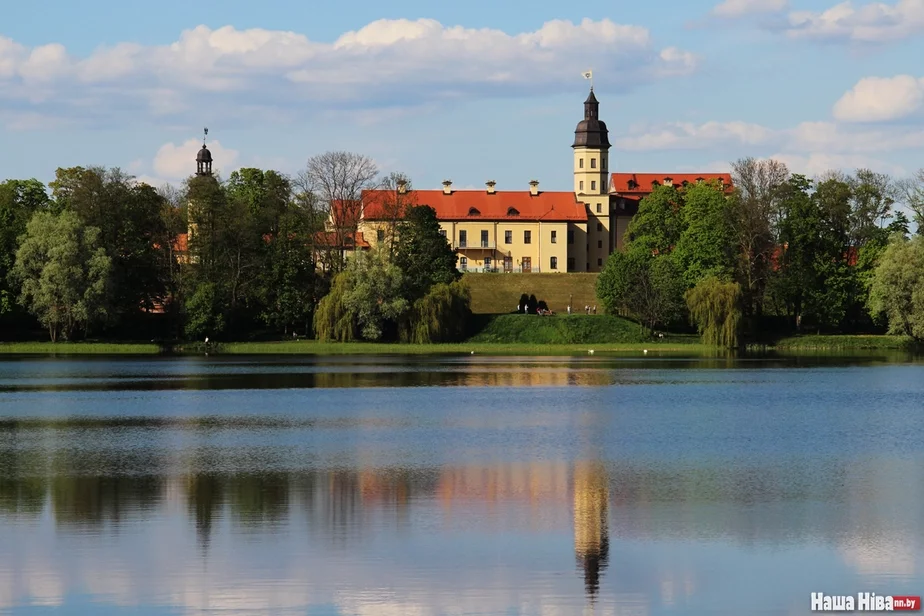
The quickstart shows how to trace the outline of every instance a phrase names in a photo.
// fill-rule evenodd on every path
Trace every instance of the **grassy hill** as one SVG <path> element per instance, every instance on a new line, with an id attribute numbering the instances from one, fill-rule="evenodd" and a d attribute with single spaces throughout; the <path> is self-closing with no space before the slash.
<path id="1" fill-rule="evenodd" d="M 583 312 L 584 306 L 597 304 L 598 312 L 602 312 L 602 307 L 596 296 L 595 287 L 598 273 L 551 273 L 547 274 L 535 273 L 524 274 L 516 273 L 479 273 L 463 275 L 471 290 L 472 310 L 475 314 L 506 314 L 514 311 L 523 293 L 536 295 L 537 299 L 546 301 L 550 309 L 558 313 L 565 313 L 569 300 L 569 296 L 573 296 L 572 305 L 576 311 Z"/>
<path id="2" fill-rule="evenodd" d="M 622 318 L 610 315 L 569 315 L 544 316 L 517 314 L 508 314 L 486 319 L 487 321 L 479 332 L 469 339 L 468 343 L 535 344 L 546 344 L 550 345 L 569 344 L 641 343 L 652 340 L 640 328 L 637 324 Z"/>

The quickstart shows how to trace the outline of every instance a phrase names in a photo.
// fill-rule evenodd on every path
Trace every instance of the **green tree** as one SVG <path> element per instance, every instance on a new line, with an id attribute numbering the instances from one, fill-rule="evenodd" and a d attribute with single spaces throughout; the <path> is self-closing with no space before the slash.
<path id="1" fill-rule="evenodd" d="M 330 291 L 320 301 L 314 316 L 314 327 L 316 336 L 320 341 L 350 342 L 360 338 L 357 326 L 357 316 L 351 308 L 346 304 L 346 298 L 351 289 L 352 282 L 350 272 L 346 271 L 334 276 Z"/>
<path id="2" fill-rule="evenodd" d="M 16 252 L 20 236 L 25 233 L 27 224 L 34 213 L 50 209 L 51 202 L 44 185 L 36 179 L 28 180 L 8 180 L 0 183 L 0 315 L 13 311 L 17 305 L 15 300 L 18 290 L 12 285 L 9 277 L 14 265 Z"/>
<path id="3" fill-rule="evenodd" d="M 17 253 L 12 276 L 22 285 L 18 301 L 33 314 L 49 332 L 52 342 L 57 341 L 60 336 L 69 340 L 77 326 L 85 330 L 96 320 L 105 316 L 105 300 L 112 264 L 100 242 L 98 229 L 84 225 L 75 213 L 67 211 L 57 215 L 47 212 L 37 212 L 29 222 Z"/>
<path id="4" fill-rule="evenodd" d="M 164 197 L 149 185 L 136 182 L 133 177 L 115 169 L 73 167 L 57 169 L 55 180 L 49 184 L 59 209 L 76 212 L 84 223 L 99 230 L 101 245 L 112 258 L 110 295 L 107 299 L 107 319 L 110 325 L 128 324 L 144 310 L 149 310 L 165 301 L 170 273 L 169 255 L 172 237 L 164 217 L 166 203 Z"/>
<path id="5" fill-rule="evenodd" d="M 677 244 L 685 227 L 685 220 L 682 212 L 683 204 L 683 196 L 674 186 L 657 186 L 650 195 L 641 200 L 637 214 L 631 219 L 627 231 L 627 236 L 630 250 L 637 250 L 650 254 L 666 254 L 672 251 Z"/>
<path id="6" fill-rule="evenodd" d="M 458 280 L 449 284 L 441 283 L 433 286 L 425 296 L 415 301 L 403 325 L 401 335 L 402 341 L 423 344 L 461 341 L 465 337 L 467 324 L 471 314 L 470 304 L 471 298 L 470 291 L 464 280 Z"/>
<path id="7" fill-rule="evenodd" d="M 460 278 L 461 274 L 456 268 L 457 258 L 445 237 L 440 234 L 440 229 L 435 210 L 428 205 L 408 207 L 404 220 L 400 223 L 394 263 L 404 275 L 403 292 L 405 297 L 412 301 L 424 296 L 434 284 L 448 284 Z"/>
<path id="8" fill-rule="evenodd" d="M 701 334 L 704 343 L 725 348 L 736 348 L 738 344 L 738 331 L 741 315 L 740 303 L 741 299 L 741 289 L 739 283 L 723 281 L 713 276 L 701 281 L 693 288 L 686 291 L 686 302 L 692 319 Z"/>
<path id="9" fill-rule="evenodd" d="M 349 288 L 342 298 L 346 308 L 355 315 L 363 338 L 372 341 L 380 340 L 385 332 L 386 327 L 397 323 L 405 314 L 410 306 L 410 302 L 402 292 L 406 278 L 400 268 L 389 260 L 385 246 L 371 250 L 357 252 L 349 261 L 346 271 L 349 275 Z"/>
<path id="10" fill-rule="evenodd" d="M 919 235 L 910 240 L 896 236 L 885 251 L 875 272 L 871 286 L 869 303 L 872 313 L 876 315 L 884 315 L 888 320 L 889 333 L 908 335 L 918 342 L 924 341 L 924 236 Z"/>
<path id="11" fill-rule="evenodd" d="M 680 271 L 670 255 L 653 256 L 640 251 L 626 252 L 616 252 L 610 255 L 597 281 L 597 295 L 609 313 L 629 315 L 637 319 L 641 325 L 652 331 L 658 324 L 667 325 L 682 316 L 684 285 Z"/>
<path id="12" fill-rule="evenodd" d="M 684 192 L 684 206 L 683 210 L 684 228 L 676 245 L 675 254 L 688 286 L 692 286 L 704 278 L 715 276 L 725 279 L 730 278 L 734 270 L 736 256 L 734 251 L 735 237 L 732 221 L 733 213 L 729 202 L 721 186 L 712 182 L 706 182 L 690 185 Z"/>
<path id="13" fill-rule="evenodd" d="M 216 284 L 209 282 L 204 282 L 196 286 L 185 307 L 186 311 L 186 321 L 184 330 L 188 339 L 197 340 L 210 336 L 214 338 L 225 331 L 225 320 L 222 308 L 220 304 L 219 292 Z"/>

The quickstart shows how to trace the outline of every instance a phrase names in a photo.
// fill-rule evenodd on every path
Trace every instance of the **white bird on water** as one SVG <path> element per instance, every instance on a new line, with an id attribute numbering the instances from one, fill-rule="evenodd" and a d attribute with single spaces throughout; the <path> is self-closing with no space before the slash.
<path id="1" fill-rule="evenodd" d="M 646 350 L 645 348 L 643 351 L 644 354 L 647 354 L 648 352 L 647 348 Z"/>
<path id="2" fill-rule="evenodd" d="M 594 349 L 590 349 L 589 351 L 588 349 L 588 354 L 593 355 L 594 353 Z"/>

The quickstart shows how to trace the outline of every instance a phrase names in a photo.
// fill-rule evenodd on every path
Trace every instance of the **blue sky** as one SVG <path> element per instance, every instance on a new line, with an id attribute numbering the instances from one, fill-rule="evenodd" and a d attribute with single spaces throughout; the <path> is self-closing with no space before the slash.
<path id="1" fill-rule="evenodd" d="M 224 176 L 239 166 L 271 167 L 294 175 L 310 156 L 337 148 L 371 156 L 383 171 L 404 171 L 420 189 L 451 179 L 457 187 L 476 187 L 493 178 L 501 189 L 525 188 L 535 178 L 545 190 L 570 189 L 571 140 L 588 86 L 579 73 L 590 68 L 612 143 L 611 168 L 620 171 L 724 171 L 732 160 L 746 156 L 779 158 L 799 173 L 818 174 L 830 168 L 851 169 L 862 166 L 904 177 L 924 165 L 924 0 L 840 3 L 835 0 L 748 0 L 553 3 L 537 0 L 528 5 L 471 0 L 464 3 L 355 1 L 347 7 L 277 0 L 205 2 L 163 0 L 153 9 L 115 0 L 35 0 L 6 7 L 0 29 L 0 144 L 0 177 L 51 179 L 57 166 L 90 165 L 118 166 L 153 184 L 181 181 L 192 169 L 203 126 L 208 126 L 217 167 Z"/>

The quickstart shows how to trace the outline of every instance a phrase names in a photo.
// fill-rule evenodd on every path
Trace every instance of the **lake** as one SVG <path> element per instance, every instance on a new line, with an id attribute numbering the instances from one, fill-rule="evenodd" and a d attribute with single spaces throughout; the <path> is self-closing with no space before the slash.
<path id="1" fill-rule="evenodd" d="M 924 586 L 924 362 L 878 356 L 771 358 L 597 357 L 570 358 L 448 357 L 366 357 L 0 358 L 0 614 L 216 614 L 383 615 L 492 614 L 514 615 L 809 614 L 811 593 L 923 595 Z"/>

